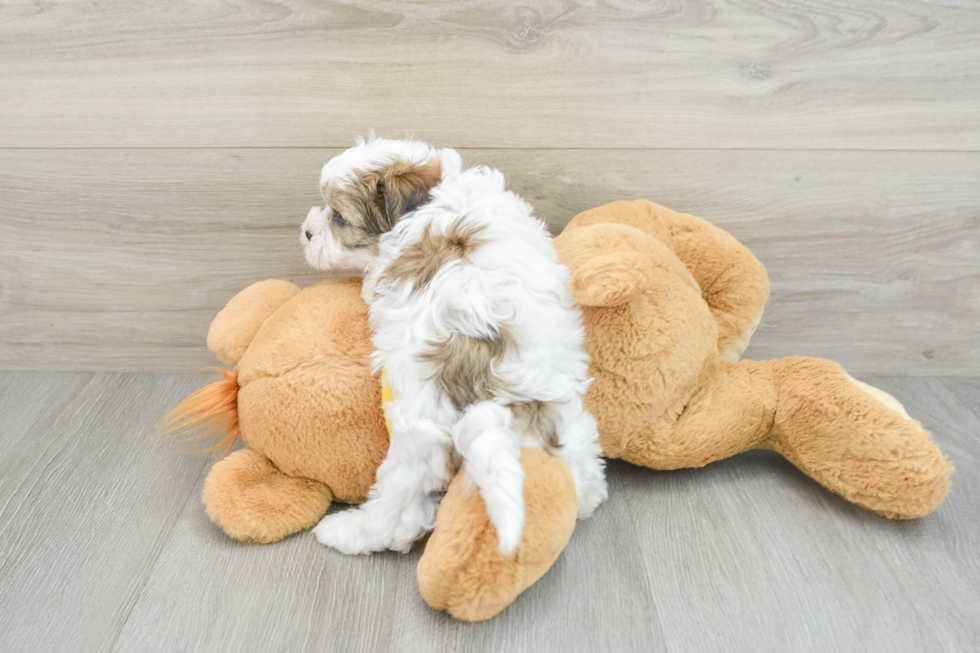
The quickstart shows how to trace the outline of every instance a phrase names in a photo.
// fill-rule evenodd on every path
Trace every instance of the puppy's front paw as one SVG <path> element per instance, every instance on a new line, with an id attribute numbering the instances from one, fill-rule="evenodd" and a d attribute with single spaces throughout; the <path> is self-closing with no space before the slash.
<path id="1" fill-rule="evenodd" d="M 605 478 L 598 478 L 582 488 L 579 494 L 578 501 L 578 518 L 585 519 L 591 516 L 597 507 L 608 498 L 608 490 Z"/>
<path id="2" fill-rule="evenodd" d="M 365 554 L 383 550 L 387 547 L 368 531 L 365 520 L 358 509 L 351 509 L 326 516 L 319 523 L 312 531 L 320 543 L 333 548 L 348 555 Z"/>

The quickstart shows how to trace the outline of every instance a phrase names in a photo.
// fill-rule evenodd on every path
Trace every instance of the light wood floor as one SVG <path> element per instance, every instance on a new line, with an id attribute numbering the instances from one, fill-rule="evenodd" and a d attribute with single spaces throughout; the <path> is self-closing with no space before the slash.
<path id="1" fill-rule="evenodd" d="M 957 467 L 949 499 L 931 516 L 912 522 L 892 522 L 861 510 L 828 493 L 774 453 L 752 452 L 697 470 L 658 472 L 621 463 L 610 464 L 610 499 L 591 520 L 579 524 L 567 548 L 551 571 L 495 620 L 467 625 L 430 610 L 419 597 L 414 577 L 418 554 L 347 557 L 319 545 L 309 532 L 269 546 L 234 543 L 207 519 L 200 501 L 201 484 L 210 462 L 155 439 L 156 418 L 204 380 L 193 375 L 7 372 L 0 375 L 0 651 L 392 651 L 613 651 L 774 651 L 976 651 L 980 643 L 980 379 L 874 378 L 923 422 Z"/>

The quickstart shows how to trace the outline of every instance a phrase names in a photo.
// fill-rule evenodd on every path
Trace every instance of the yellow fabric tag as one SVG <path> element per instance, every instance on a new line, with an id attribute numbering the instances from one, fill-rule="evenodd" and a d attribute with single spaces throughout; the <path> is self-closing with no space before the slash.
<path id="1" fill-rule="evenodd" d="M 393 400 L 394 396 L 394 392 L 387 379 L 386 368 L 382 368 L 381 375 L 381 390 L 382 394 L 383 410 L 385 414 L 385 420 L 389 439 L 391 438 L 392 430 L 392 424 L 387 413 L 387 404 Z"/>

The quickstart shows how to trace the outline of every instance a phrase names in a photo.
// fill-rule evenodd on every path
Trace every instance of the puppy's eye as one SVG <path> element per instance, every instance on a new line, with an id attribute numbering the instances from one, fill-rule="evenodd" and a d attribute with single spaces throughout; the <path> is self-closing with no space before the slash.
<path id="1" fill-rule="evenodd" d="M 339 212 L 335 211 L 333 212 L 332 220 L 338 227 L 342 227 L 346 226 L 347 222 Z"/>

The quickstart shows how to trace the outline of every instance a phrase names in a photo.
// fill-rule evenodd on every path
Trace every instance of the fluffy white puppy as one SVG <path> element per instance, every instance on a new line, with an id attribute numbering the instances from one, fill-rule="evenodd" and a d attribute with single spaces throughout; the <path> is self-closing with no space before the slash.
<path id="1" fill-rule="evenodd" d="M 317 269 L 362 271 L 375 348 L 373 364 L 382 371 L 393 395 L 384 405 L 391 432 L 391 445 L 366 502 L 360 507 L 325 517 L 314 530 L 319 541 L 348 554 L 387 550 L 408 551 L 416 539 L 433 528 L 439 500 L 462 461 L 485 502 L 503 553 L 511 554 L 520 542 L 524 521 L 522 446 L 545 448 L 566 461 L 575 480 L 580 517 L 588 516 L 607 496 L 596 423 L 581 402 L 589 383 L 581 315 L 571 296 L 568 271 L 559 264 L 547 230 L 521 198 L 506 189 L 502 173 L 482 166 L 463 170 L 459 153 L 418 142 L 371 138 L 340 154 L 324 165 L 319 183 L 327 206 L 310 210 L 300 234 L 308 262 Z"/>

